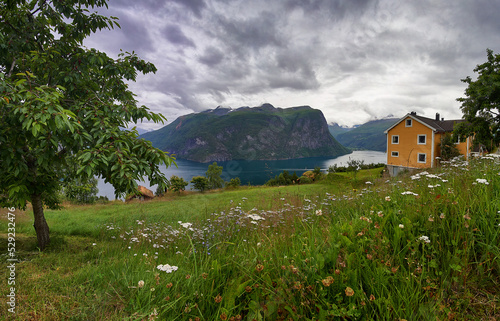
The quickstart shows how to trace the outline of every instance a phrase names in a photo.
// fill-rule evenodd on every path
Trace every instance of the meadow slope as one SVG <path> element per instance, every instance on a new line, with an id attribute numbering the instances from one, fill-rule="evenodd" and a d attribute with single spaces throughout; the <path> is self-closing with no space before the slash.
<path id="1" fill-rule="evenodd" d="M 30 212 L 15 211 L 17 264 L 15 270 L 16 314 L 9 313 L 3 301 L 0 319 L 29 320 L 370 320 L 497 320 L 500 316 L 500 161 L 492 156 L 467 162 L 456 160 L 433 170 L 410 173 L 394 178 L 379 178 L 380 169 L 358 173 L 356 179 L 348 175 L 330 174 L 321 182 L 309 185 L 278 187 L 255 187 L 209 193 L 188 193 L 152 201 L 88 206 L 67 206 L 62 210 L 45 212 L 51 230 L 52 242 L 45 252 L 38 252 Z M 0 284 L 1 294 L 9 294 L 7 235 L 8 219 L 3 209 L 0 224 L 0 253 L 3 259 L 0 268 L 4 280 Z"/>

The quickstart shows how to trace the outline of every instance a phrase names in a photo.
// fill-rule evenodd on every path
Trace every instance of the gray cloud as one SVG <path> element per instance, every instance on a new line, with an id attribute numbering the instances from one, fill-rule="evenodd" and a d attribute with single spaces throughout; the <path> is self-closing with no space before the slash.
<path id="1" fill-rule="evenodd" d="M 198 60 L 202 63 L 210 67 L 216 66 L 216 65 L 220 64 L 224 57 L 224 55 L 222 51 L 212 46 L 209 46 L 209 47 L 205 49 L 204 54 L 200 56 Z"/>
<path id="2" fill-rule="evenodd" d="M 122 29 L 102 32 L 91 37 L 85 44 L 116 55 L 119 48 L 137 53 L 157 66 L 158 73 L 140 78 L 132 87 L 140 102 L 159 112 L 163 112 L 169 120 L 183 114 L 214 107 L 220 104 L 236 107 L 270 102 L 277 106 L 310 105 L 323 111 L 328 120 L 350 125 L 392 114 L 401 116 L 412 110 L 425 114 L 439 112 L 447 118 L 461 115 L 456 98 L 463 96 L 465 85 L 459 80 L 467 76 L 474 76 L 473 68 L 486 60 L 486 47 L 500 53 L 500 2 L 492 0 L 458 1 L 430 0 L 403 2 L 396 0 L 286 0 L 281 1 L 257 0 L 143 0 L 111 0 L 109 10 L 100 13 L 119 17 Z"/>
<path id="3" fill-rule="evenodd" d="M 202 14 L 203 9 L 205 9 L 206 5 L 204 1 L 202 0 L 171 0 L 178 3 L 184 6 L 194 13 L 198 18 L 200 18 Z"/>
<path id="4" fill-rule="evenodd" d="M 169 24 L 171 25 L 167 25 L 163 30 L 163 33 L 166 39 L 171 43 L 177 45 L 188 47 L 196 47 L 195 43 L 184 34 L 179 26 Z"/>

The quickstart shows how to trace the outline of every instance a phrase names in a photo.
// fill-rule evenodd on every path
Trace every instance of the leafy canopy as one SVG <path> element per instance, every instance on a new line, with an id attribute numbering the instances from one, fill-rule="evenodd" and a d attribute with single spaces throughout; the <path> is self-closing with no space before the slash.
<path id="1" fill-rule="evenodd" d="M 83 177 L 101 176 L 115 187 L 117 197 L 137 189 L 135 180 L 147 175 L 151 184 L 166 186 L 167 180 L 158 168 L 163 164 L 170 165 L 174 160 L 160 150 L 153 148 L 150 142 L 140 139 L 136 130 L 121 130 L 131 124 L 144 119 L 155 122 L 163 122 L 165 118 L 143 106 L 138 106 L 135 96 L 128 88 L 127 82 L 136 80 L 138 72 L 145 74 L 157 71 L 155 66 L 137 57 L 135 53 L 121 53 L 114 59 L 97 50 L 84 48 L 82 44 L 85 38 L 98 30 L 118 27 L 117 18 L 101 16 L 88 10 L 108 6 L 105 0 L 26 1 L 14 0 L 0 3 L 0 205 L 24 208 L 34 195 L 41 196 L 43 203 L 54 208 L 58 202 L 54 195 L 60 187 L 68 162 L 79 165 L 75 175 Z"/>
<path id="2" fill-rule="evenodd" d="M 213 189 L 222 188 L 224 184 L 224 181 L 221 176 L 223 168 L 222 166 L 218 166 L 216 162 L 213 162 L 213 164 L 209 165 L 206 174 L 206 176 L 208 180 L 208 185 L 209 189 Z"/>
<path id="3" fill-rule="evenodd" d="M 500 140 L 499 130 L 500 120 L 500 54 L 494 54 L 492 50 L 487 49 L 487 62 L 476 66 L 474 72 L 478 73 L 477 79 L 475 80 L 468 76 L 461 81 L 469 85 L 465 91 L 465 97 L 456 99 L 462 104 L 461 109 L 467 123 L 460 124 L 454 132 L 462 138 L 467 137 L 474 134 L 476 144 L 481 143 L 489 147 L 492 140 L 496 145 Z"/>

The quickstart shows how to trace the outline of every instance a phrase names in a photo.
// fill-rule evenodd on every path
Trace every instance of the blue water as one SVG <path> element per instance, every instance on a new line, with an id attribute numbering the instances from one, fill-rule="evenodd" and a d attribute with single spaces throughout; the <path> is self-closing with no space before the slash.
<path id="1" fill-rule="evenodd" d="M 232 178 L 239 177 L 242 185 L 262 185 L 270 179 L 278 175 L 284 170 L 288 170 L 291 175 L 294 171 L 299 176 L 306 171 L 319 167 L 326 172 L 329 167 L 336 164 L 339 166 L 346 166 L 349 159 L 359 160 L 363 160 L 365 164 L 376 163 L 386 163 L 386 153 L 375 151 L 354 151 L 353 153 L 335 158 L 325 158 L 321 157 L 286 160 L 248 161 L 242 160 L 236 161 L 218 162 L 217 164 L 223 167 L 222 177 L 224 181 L 228 181 Z M 173 175 L 178 176 L 189 182 L 195 176 L 204 176 L 210 163 L 201 163 L 180 159 L 176 161 L 177 167 L 173 166 L 168 168 L 164 166 L 160 170 L 169 178 Z M 101 178 L 98 184 L 99 191 L 98 196 L 106 196 L 110 199 L 115 199 L 114 194 L 114 188 L 109 184 L 105 184 Z M 147 181 L 137 183 L 149 188 L 155 193 L 156 186 L 151 186 Z M 190 189 L 191 185 L 187 187 Z"/>

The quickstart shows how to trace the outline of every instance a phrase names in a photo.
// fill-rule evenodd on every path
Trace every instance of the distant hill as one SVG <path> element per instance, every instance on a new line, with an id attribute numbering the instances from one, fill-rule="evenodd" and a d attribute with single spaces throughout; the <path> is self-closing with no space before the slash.
<path id="1" fill-rule="evenodd" d="M 335 136 L 338 141 L 344 146 L 353 149 L 371 150 L 380 151 L 386 151 L 387 140 L 384 131 L 396 122 L 400 118 L 388 118 L 384 119 L 371 121 L 343 133 L 340 133 Z"/>
<path id="2" fill-rule="evenodd" d="M 179 158 L 200 162 L 224 161 L 233 160 L 273 160 L 323 156 L 328 157 L 335 157 L 351 152 L 335 140 L 328 131 L 328 127 L 322 111 L 306 106 L 287 108 L 276 108 L 268 103 L 258 107 L 243 107 L 236 109 L 218 107 L 218 108 L 198 113 L 191 114 L 180 117 L 170 124 L 158 130 L 146 133 L 140 137 L 151 141 L 154 146 L 175 155 Z"/>
<path id="3" fill-rule="evenodd" d="M 339 135 L 347 132 L 355 128 L 353 127 L 343 127 L 336 123 L 333 123 L 328 125 L 329 132 L 331 133 L 334 138 L 335 138 Z"/>

